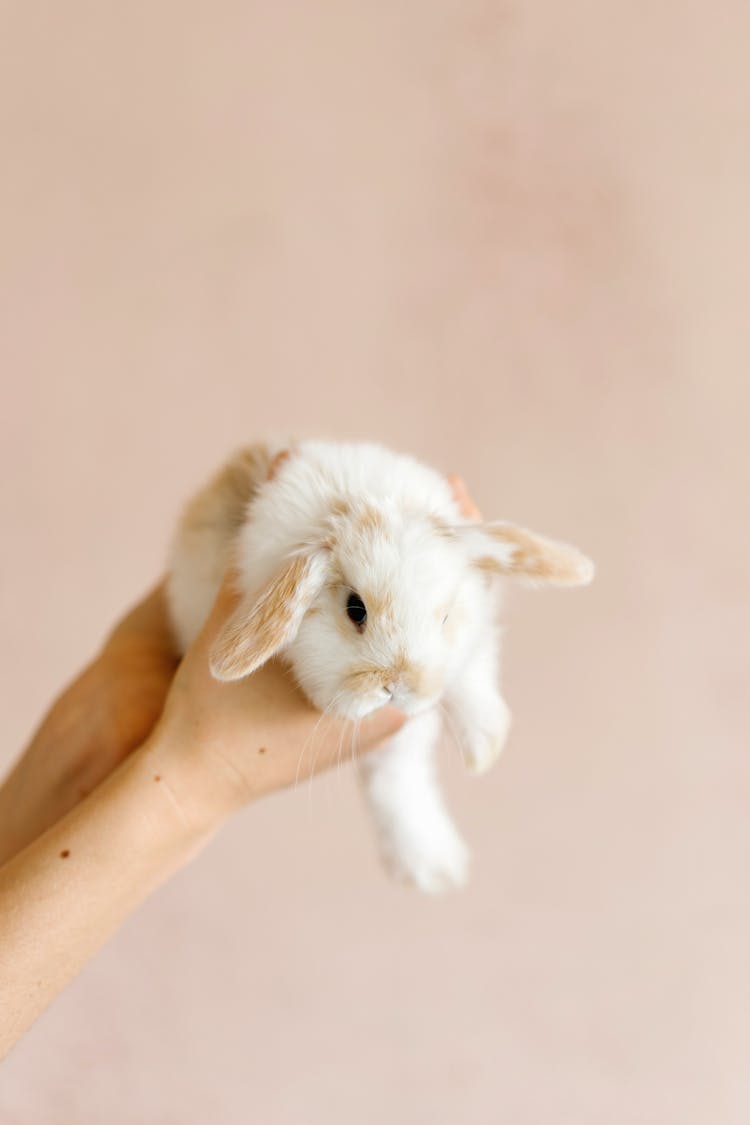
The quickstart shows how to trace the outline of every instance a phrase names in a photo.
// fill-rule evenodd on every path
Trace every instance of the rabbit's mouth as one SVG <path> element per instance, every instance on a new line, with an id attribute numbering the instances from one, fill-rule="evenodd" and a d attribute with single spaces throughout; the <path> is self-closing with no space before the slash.
<path id="1" fill-rule="evenodd" d="M 440 695 L 434 695 L 430 697 L 418 696 L 411 692 L 396 688 L 382 688 L 366 693 L 346 695 L 329 703 L 326 709 L 342 718 L 350 720 L 360 720 L 385 706 L 391 706 L 410 716 L 415 716 L 439 704 Z"/>
<path id="2" fill-rule="evenodd" d="M 390 703 L 392 698 L 384 689 L 364 694 L 348 694 L 332 701 L 326 709 L 341 718 L 355 721 L 364 718 Z"/>

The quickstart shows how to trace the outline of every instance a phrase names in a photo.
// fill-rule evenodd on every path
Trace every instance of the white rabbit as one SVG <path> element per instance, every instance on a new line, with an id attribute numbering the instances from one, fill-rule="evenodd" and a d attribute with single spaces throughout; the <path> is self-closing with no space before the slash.
<path id="1" fill-rule="evenodd" d="M 173 544 L 168 589 L 172 623 L 181 648 L 187 647 L 203 625 L 230 560 L 237 568 L 243 598 L 218 640 L 210 659 L 213 673 L 220 681 L 248 676 L 275 654 L 281 654 L 315 707 L 355 720 L 390 702 L 411 717 L 384 749 L 368 755 L 362 766 L 366 794 L 375 822 L 381 854 L 393 874 L 427 892 L 438 892 L 466 881 L 469 853 L 445 809 L 435 775 L 434 753 L 444 711 L 470 769 L 485 771 L 499 755 L 509 729 L 510 713 L 498 686 L 499 637 L 494 575 L 513 576 L 539 583 L 578 585 L 590 582 L 594 566 L 575 549 L 506 523 L 471 524 L 461 513 L 447 480 L 434 470 L 378 445 L 304 441 L 285 451 L 256 445 L 240 452 L 188 506 Z"/>

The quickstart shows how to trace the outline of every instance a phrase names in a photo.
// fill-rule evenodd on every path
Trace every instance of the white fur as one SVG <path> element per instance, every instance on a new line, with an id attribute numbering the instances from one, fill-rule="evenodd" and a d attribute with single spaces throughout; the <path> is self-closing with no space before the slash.
<path id="1" fill-rule="evenodd" d="M 363 668 L 400 669 L 388 682 L 394 704 L 412 716 L 386 749 L 369 756 L 362 772 L 382 855 L 395 875 L 430 893 L 463 883 L 468 869 L 468 851 L 445 811 L 432 760 L 441 725 L 438 703 L 443 707 L 470 769 L 486 770 L 499 754 L 510 726 L 510 713 L 498 689 L 499 633 L 489 576 L 470 563 L 491 553 L 502 565 L 514 558 L 514 544 L 490 542 L 463 518 L 445 478 L 415 460 L 376 445 L 302 442 L 252 498 L 234 543 L 215 525 L 183 527 L 177 534 L 171 564 L 169 599 L 176 634 L 183 649 L 192 641 L 209 612 L 230 555 L 239 572 L 248 619 L 256 596 L 294 556 L 315 557 L 316 584 L 301 592 L 293 610 L 292 639 L 281 649 L 302 689 L 317 707 L 357 720 L 390 700 L 386 685 L 376 682 L 351 687 L 346 675 Z M 361 634 L 346 616 L 346 599 L 352 590 L 386 610 L 368 615 L 367 626 Z"/>

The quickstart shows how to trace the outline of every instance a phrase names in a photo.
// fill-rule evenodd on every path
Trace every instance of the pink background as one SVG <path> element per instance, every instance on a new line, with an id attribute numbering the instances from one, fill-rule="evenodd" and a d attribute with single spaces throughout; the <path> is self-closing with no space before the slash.
<path id="1" fill-rule="evenodd" d="M 504 760 L 481 784 L 465 776 L 448 750 L 443 763 L 452 804 L 477 857 L 467 892 L 433 902 L 390 886 L 380 871 L 352 777 L 344 772 L 248 810 L 189 868 L 151 900 L 30 1033 L 0 1073 L 2 1125 L 424 1124 L 743 1125 L 750 1119 L 747 632 L 750 187 L 750 6 L 739 1 L 494 4 L 473 0 L 308 4 L 166 2 L 98 5 L 75 1 L 6 6 L 2 28 L 0 226 L 2 410 L 0 422 L 3 765 L 11 761 L 54 693 L 95 648 L 111 621 L 156 578 L 179 504 L 234 445 L 269 434 L 375 437 L 465 475 L 486 511 L 580 543 L 600 567 L 590 591 L 520 594 L 511 604 L 505 681 L 517 724 Z"/>

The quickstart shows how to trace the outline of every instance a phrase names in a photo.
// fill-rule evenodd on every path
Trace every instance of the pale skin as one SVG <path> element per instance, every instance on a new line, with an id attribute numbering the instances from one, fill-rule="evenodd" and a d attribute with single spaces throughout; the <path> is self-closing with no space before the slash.
<path id="1" fill-rule="evenodd" d="M 271 662 L 243 681 L 219 684 L 210 674 L 207 655 L 216 636 L 236 606 L 236 597 L 226 580 L 201 635 L 179 664 L 172 650 L 162 586 L 158 587 L 117 625 L 100 654 L 55 703 L 0 790 L 0 1054 L 3 1058 L 24 1032 L 149 894 L 196 855 L 233 813 L 254 800 L 325 770 L 353 752 L 353 740 L 337 720 L 321 718 L 295 687 L 281 663 Z M 402 713 L 384 708 L 362 722 L 355 742 L 358 756 L 381 745 L 405 722 Z M 459 478 L 450 478 L 466 516 L 480 516 Z"/>

